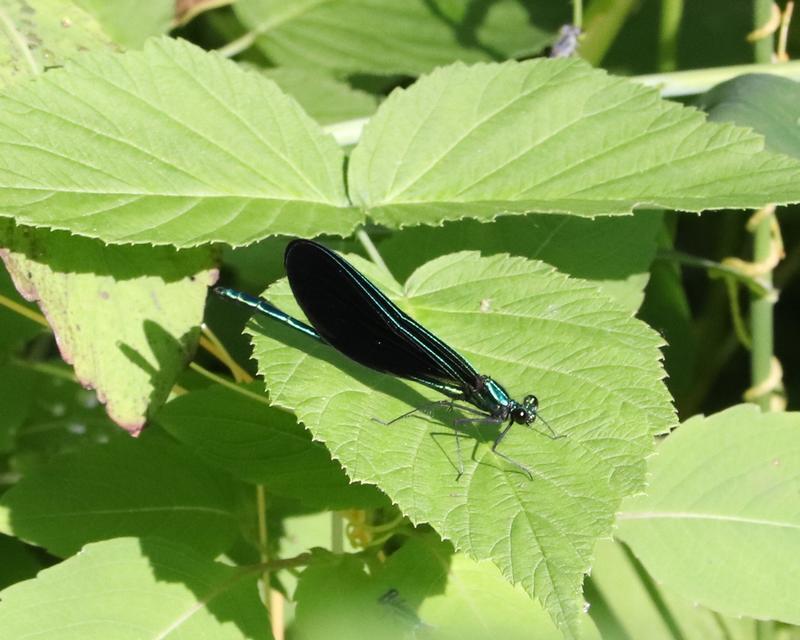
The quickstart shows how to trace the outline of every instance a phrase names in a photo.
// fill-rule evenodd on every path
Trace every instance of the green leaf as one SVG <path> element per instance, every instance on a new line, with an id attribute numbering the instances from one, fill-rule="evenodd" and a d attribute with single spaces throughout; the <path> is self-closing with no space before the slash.
<path id="1" fill-rule="evenodd" d="M 402 640 L 408 624 L 381 605 L 380 598 L 385 591 L 381 584 L 367 574 L 363 559 L 355 555 L 342 555 L 334 556 L 320 550 L 316 556 L 318 564 L 313 564 L 301 574 L 295 596 L 297 604 L 295 625 L 299 637 L 309 640 L 344 640 L 355 636 L 379 640 Z"/>
<path id="2" fill-rule="evenodd" d="M 113 439 L 127 439 L 130 435 L 116 426 L 108 417 L 94 392 L 83 388 L 73 380 L 69 380 L 72 371 L 60 361 L 41 363 L 48 368 L 48 373 L 38 374 L 35 383 L 35 392 L 27 420 L 17 431 L 11 463 L 17 473 L 25 475 L 49 462 L 53 457 L 99 443 L 106 443 Z"/>
<path id="3" fill-rule="evenodd" d="M 258 34 L 257 45 L 276 64 L 351 73 L 395 74 L 416 75 L 457 60 L 468 62 L 487 61 L 536 53 L 549 43 L 557 27 L 568 19 L 568 7 L 530 1 L 501 0 L 479 6 L 450 0 L 337 0 L 298 2 L 294 0 L 239 0 L 235 5 L 235 11 L 244 24 Z"/>
<path id="4" fill-rule="evenodd" d="M 2 410 L 0 417 L 0 453 L 6 453 L 13 450 L 13 444 L 17 431 L 29 415 L 34 395 L 34 386 L 37 376 L 31 371 L 22 367 L 11 364 L 0 365 L 0 406 Z"/>
<path id="5" fill-rule="evenodd" d="M 202 317 L 207 286 L 216 280 L 209 248 L 180 252 L 168 247 L 109 247 L 96 240 L 16 226 L 9 221 L 0 220 L 0 245 L 6 249 L 6 264 L 19 291 L 29 300 L 36 300 L 53 328 L 63 359 L 74 366 L 76 376 L 86 386 L 95 387 L 112 420 L 134 433 L 142 427 L 148 414 L 166 399 L 175 380 L 195 346 Z"/>
<path id="6" fill-rule="evenodd" d="M 46 330 L 40 324 L 10 308 L 0 302 L 0 325 L 3 329 L 0 333 L 0 362 L 4 361 L 7 355 L 38 334 Z M 27 304 L 19 297 L 8 275 L 4 269 L 0 268 L 0 296 L 22 306 L 36 313 L 34 305 Z M 0 247 L 0 259 L 7 260 L 7 255 Z"/>
<path id="7" fill-rule="evenodd" d="M 419 618 L 436 630 L 436 638 L 443 640 L 479 640 L 487 638 L 502 638 L 510 640 L 528 640 L 532 638 L 539 640 L 560 640 L 564 636 L 555 626 L 543 608 L 531 600 L 521 588 L 509 585 L 495 566 L 487 562 L 477 563 L 463 554 L 455 554 L 449 567 L 447 588 L 444 594 L 427 599 L 419 609 Z M 579 620 L 582 638 L 600 638 L 589 617 L 582 615 Z"/>
<path id="8" fill-rule="evenodd" d="M 800 605 L 795 594 L 800 593 L 800 573 L 787 570 L 787 562 L 800 555 L 800 517 L 796 499 L 800 491 L 800 414 L 761 413 L 754 405 L 741 405 L 710 417 L 694 417 L 669 436 L 659 448 L 659 455 L 650 460 L 648 494 L 626 500 L 618 517 L 617 536 L 628 544 L 656 581 L 685 598 L 730 616 L 745 616 L 800 624 Z"/>
<path id="9" fill-rule="evenodd" d="M 563 439 L 556 440 L 518 426 L 503 441 L 502 452 L 533 469 L 533 481 L 492 453 L 488 446 L 498 427 L 467 429 L 463 447 L 463 477 L 457 481 L 458 457 L 451 412 L 445 412 L 441 420 L 418 414 L 386 428 L 370 418 L 391 419 L 441 396 L 430 390 L 364 369 L 332 351 L 265 318 L 252 327 L 255 354 L 274 405 L 290 408 L 343 465 L 352 479 L 376 484 L 415 522 L 429 522 L 440 534 L 477 559 L 491 558 L 509 579 L 539 597 L 561 628 L 575 635 L 582 602 L 580 590 L 583 572 L 589 569 L 594 540 L 608 533 L 621 496 L 643 488 L 645 457 L 652 449 L 652 436 L 671 427 L 675 418 L 661 378 L 657 335 L 589 283 L 570 279 L 540 263 L 504 256 L 483 259 L 471 252 L 442 257 L 416 270 L 403 288 L 360 258 L 353 262 L 407 311 L 488 374 L 505 384 L 515 399 L 535 391 L 540 400 L 542 413 Z M 289 313 L 299 313 L 285 281 L 269 289 L 270 300 Z"/>
<path id="10" fill-rule="evenodd" d="M 368 566 L 364 559 L 357 556 L 335 556 L 320 550 L 315 551 L 316 559 L 300 576 L 294 598 L 297 603 L 296 624 L 299 636 L 309 640 L 322 639 L 342 640 L 352 636 L 354 627 L 359 629 L 359 637 L 389 639 L 415 637 L 415 631 L 425 638 L 434 629 L 415 613 L 424 599 L 443 593 L 448 579 L 448 570 L 453 552 L 451 547 L 431 534 L 412 536 L 381 565 Z M 441 631 L 437 625 L 436 632 L 432 637 L 439 638 Z M 390 590 L 395 592 L 396 597 L 389 597 Z M 530 607 L 532 602 L 526 597 L 526 605 Z"/>
<path id="11" fill-rule="evenodd" d="M 281 557 L 294 557 L 316 547 L 323 548 L 330 546 L 333 535 L 338 535 L 333 529 L 335 520 L 342 518 L 341 514 L 333 514 L 329 512 L 318 512 L 309 514 L 291 515 L 284 517 L 280 520 L 281 536 L 279 543 Z M 298 579 L 297 569 L 291 568 L 280 572 L 276 576 L 287 595 L 287 599 L 296 602 L 294 595 Z M 353 545 L 347 535 L 342 540 L 343 553 L 347 554 L 358 553 L 363 549 Z M 268 514 L 273 513 L 275 509 L 269 509 Z"/>
<path id="12" fill-rule="evenodd" d="M 500 214 L 530 212 L 562 212 L 588 216 L 628 213 L 638 206 L 698 211 L 705 209 L 757 207 L 769 202 L 800 201 L 800 162 L 765 152 L 762 137 L 728 124 L 706 123 L 701 112 L 659 99 L 658 92 L 597 70 L 578 60 L 540 60 L 468 67 L 458 64 L 435 71 L 406 90 L 395 90 L 370 121 L 351 157 L 348 182 L 353 203 L 362 206 L 375 222 L 394 227 L 471 217 L 488 220 Z"/>
<path id="13" fill-rule="evenodd" d="M 62 229 L 116 243 L 135 242 L 189 246 L 218 241 L 242 245 L 269 235 L 348 234 L 361 219 L 361 215 L 348 207 L 342 177 L 343 154 L 334 141 L 271 81 L 185 42 L 164 38 L 149 40 L 143 50 L 121 54 L 87 54 L 30 82 L 13 86 L 0 96 L 0 213 L 25 224 Z"/>
<path id="14" fill-rule="evenodd" d="M 448 253 L 466 249 L 479 250 L 483 256 L 504 253 L 542 260 L 570 275 L 594 281 L 607 294 L 634 312 L 641 304 L 650 266 L 656 251 L 656 235 L 661 226 L 661 216 L 649 211 L 642 211 L 633 216 L 599 218 L 594 220 L 557 214 L 503 217 L 488 224 L 470 220 L 451 222 L 435 228 L 412 228 L 400 230 L 380 245 L 381 254 L 398 278 L 405 278 L 418 266 L 426 261 Z"/>
<path id="15" fill-rule="evenodd" d="M 645 638 L 649 640 L 675 640 L 675 636 L 664 622 L 662 615 L 654 604 L 651 596 L 645 589 L 641 579 L 630 562 L 621 544 L 608 540 L 600 540 L 595 549 L 595 558 L 591 577 L 595 587 L 602 595 L 604 604 L 609 607 L 630 639 Z M 754 640 L 754 622 L 750 620 L 724 617 L 676 595 L 662 585 L 657 586 L 658 591 L 685 640 Z M 614 637 L 598 623 L 604 639 Z M 593 603 L 589 613 L 595 616 L 597 607 Z"/>
<path id="16" fill-rule="evenodd" d="M 71 2 L 63 0 L 4 0 L 0 13 L 0 29 L 4 36 L 0 41 L 0 87 L 31 75 L 39 73 L 48 67 L 60 64 L 86 49 L 87 43 L 92 42 L 104 48 L 111 48 L 111 42 L 100 26 L 90 14 L 77 7 Z"/>
<path id="17" fill-rule="evenodd" d="M 520 588 L 510 586 L 490 562 L 477 563 L 461 553 L 453 555 L 451 546 L 431 536 L 413 536 L 380 567 L 373 567 L 368 576 L 363 560 L 355 558 L 335 558 L 320 555 L 320 562 L 312 565 L 301 574 L 296 595 L 298 632 L 309 640 L 316 638 L 335 639 L 352 637 L 354 627 L 362 637 L 362 624 L 375 625 L 381 638 L 431 637 L 440 640 L 466 640 L 492 638 L 559 639 L 563 637 L 542 608 Z M 582 615 L 583 637 L 598 638 L 587 617 Z"/>
<path id="18" fill-rule="evenodd" d="M 694 382 L 703 373 L 695 367 L 699 362 L 697 328 L 692 325 L 692 313 L 682 278 L 683 274 L 678 265 L 666 260 L 659 260 L 652 265 L 644 301 L 639 312 L 639 317 L 645 321 L 665 338 L 664 359 L 667 372 L 667 384 L 679 409 L 683 408 L 697 392 L 699 386 Z"/>
<path id="19" fill-rule="evenodd" d="M 16 536 L 46 548 L 53 554 L 64 557 L 73 554 L 88 542 L 127 535 L 152 536 L 188 543 L 196 553 L 212 557 L 228 548 L 238 531 L 238 522 L 235 516 L 235 494 L 229 478 L 209 468 L 166 438 L 149 432 L 138 439 L 117 439 L 105 445 L 86 447 L 71 454 L 61 456 L 24 477 L 0 499 L 0 529 L 5 533 Z"/>
<path id="20" fill-rule="evenodd" d="M 289 413 L 269 407 L 263 397 L 256 396 L 258 385 L 251 385 L 240 393 L 218 386 L 205 391 L 196 391 L 177 398 L 166 405 L 158 415 L 158 422 L 172 435 L 208 463 L 228 471 L 234 476 L 247 482 L 265 485 L 270 493 L 298 499 L 305 506 L 322 509 L 340 509 L 371 506 L 385 503 L 385 498 L 372 487 L 349 483 L 340 465 L 333 461 L 323 445 L 313 442 L 310 433 Z"/>
<path id="21" fill-rule="evenodd" d="M 41 572 L 37 578 L 11 587 L 2 592 L 0 607 L 0 627 L 9 639 L 35 635 L 43 640 L 85 640 L 89 638 L 145 638 L 168 637 L 172 640 L 195 640 L 200 637 L 221 640 L 265 640 L 272 638 L 266 614 L 258 598 L 255 573 L 209 561 L 198 555 L 189 547 L 154 538 L 143 539 L 124 538 L 89 545 L 77 556 Z"/>
<path id="22" fill-rule="evenodd" d="M 765 137 L 766 147 L 772 151 L 800 158 L 800 128 L 797 123 L 800 118 L 800 87 L 796 82 L 789 79 L 765 74 L 747 74 L 720 84 L 698 99 L 698 105 L 708 112 L 710 121 L 733 122 L 741 126 L 751 127 Z"/>
<path id="23" fill-rule="evenodd" d="M 0 557 L 4 558 L 0 566 L 0 589 L 21 581 L 32 578 L 43 568 L 41 563 L 31 549 L 18 540 L 4 535 L 0 535 Z"/>
<path id="24" fill-rule="evenodd" d="M 311 117 L 321 124 L 329 124 L 371 116 L 377 108 L 377 98 L 363 91 L 357 90 L 320 72 L 309 69 L 286 68 L 280 67 L 261 71 L 265 76 L 276 83 L 282 91 L 293 97 Z"/>
<path id="25" fill-rule="evenodd" d="M 149 0 L 145 2 L 138 0 L 75 0 L 77 4 L 96 17 L 116 42 L 128 48 L 140 48 L 148 37 L 167 33 L 172 27 L 175 9 L 175 0 Z"/>
<path id="26" fill-rule="evenodd" d="M 209 252 L 148 251 L 141 249 L 119 249 L 83 239 L 14 226 L 8 220 L 0 220 L 0 252 L 19 289 L 28 299 L 37 300 L 53 328 L 65 359 L 75 365 L 76 375 L 87 385 L 95 386 L 108 405 L 109 415 L 132 431 L 140 428 L 150 407 L 164 400 L 195 341 L 191 332 L 201 319 L 206 283 L 216 276 L 209 271 L 211 264 Z M 49 32 L 42 32 L 39 48 L 46 47 L 52 62 L 63 63 L 73 52 L 69 44 L 85 49 L 103 46 L 103 40 L 93 32 L 75 28 L 70 42 L 64 42 Z M 62 29 L 74 29 L 68 12 L 63 14 Z M 42 15 L 24 10 L 23 15 Z"/>

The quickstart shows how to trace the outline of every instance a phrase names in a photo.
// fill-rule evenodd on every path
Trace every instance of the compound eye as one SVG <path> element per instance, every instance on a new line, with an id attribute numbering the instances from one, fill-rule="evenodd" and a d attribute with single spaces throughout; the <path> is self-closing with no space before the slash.
<path id="1" fill-rule="evenodd" d="M 530 410 L 535 411 L 538 407 L 538 398 L 534 395 L 529 395 L 524 398 L 523 405 Z"/>

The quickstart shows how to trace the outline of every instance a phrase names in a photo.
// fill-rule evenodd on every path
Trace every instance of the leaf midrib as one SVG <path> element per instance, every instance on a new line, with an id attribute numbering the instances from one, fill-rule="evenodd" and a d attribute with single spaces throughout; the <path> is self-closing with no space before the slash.
<path id="1" fill-rule="evenodd" d="M 617 519 L 627 521 L 664 519 L 679 520 L 700 520 L 712 522 L 724 522 L 760 526 L 770 526 L 774 527 L 800 530 L 800 523 L 787 522 L 735 515 L 694 512 L 666 511 L 645 511 L 643 512 L 621 512 L 617 514 Z"/>

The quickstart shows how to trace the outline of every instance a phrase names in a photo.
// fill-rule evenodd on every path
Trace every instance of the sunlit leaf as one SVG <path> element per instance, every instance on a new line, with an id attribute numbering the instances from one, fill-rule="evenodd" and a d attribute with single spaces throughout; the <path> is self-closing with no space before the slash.
<path id="1" fill-rule="evenodd" d="M 795 596 L 800 590 L 800 572 L 786 569 L 800 553 L 800 511 L 796 497 L 800 492 L 800 416 L 796 413 L 762 413 L 753 405 L 741 405 L 709 417 L 697 417 L 685 422 L 659 446 L 659 455 L 650 459 L 648 494 L 627 499 L 620 510 L 618 536 L 628 544 L 656 580 L 691 602 L 696 602 L 727 615 L 779 620 L 800 625 L 800 604 Z"/>
<path id="2" fill-rule="evenodd" d="M 562 629 L 575 635 L 583 602 L 580 591 L 583 572 L 589 569 L 594 540 L 609 533 L 620 498 L 644 487 L 644 457 L 651 451 L 653 434 L 669 429 L 674 419 L 659 363 L 659 337 L 587 282 L 569 279 L 541 263 L 501 256 L 482 259 L 472 252 L 444 256 L 419 268 L 402 288 L 362 260 L 354 261 L 412 315 L 476 364 L 477 368 L 505 384 L 514 398 L 536 392 L 547 420 L 564 439 L 552 440 L 542 426 L 533 431 L 516 426 L 503 443 L 502 452 L 533 469 L 533 480 L 488 450 L 497 426 L 465 430 L 460 462 L 451 413 L 414 416 L 385 427 L 371 419 L 390 420 L 439 396 L 424 388 L 371 372 L 340 357 L 335 352 L 266 318 L 252 326 L 255 353 L 273 403 L 291 409 L 344 467 L 352 479 L 377 484 L 414 522 L 428 522 L 444 537 L 476 559 L 492 558 L 506 577 L 537 596 Z M 289 312 L 299 313 L 284 281 L 268 290 L 271 301 Z"/>
<path id="3" fill-rule="evenodd" d="M 769 202 L 800 201 L 800 162 L 764 151 L 764 139 L 747 129 L 705 121 L 702 112 L 660 99 L 657 92 L 593 68 L 578 60 L 537 60 L 519 63 L 456 65 L 436 70 L 407 89 L 393 92 L 367 125 L 351 157 L 348 182 L 353 202 L 363 207 L 375 222 L 395 227 L 471 217 L 488 220 L 505 213 L 556 212 L 590 216 L 627 213 L 638 207 L 688 210 L 759 207 Z"/>
<path id="4" fill-rule="evenodd" d="M 234 63 L 185 42 L 164 38 L 149 40 L 142 52 L 88 54 L 31 81 L 13 86 L 0 95 L 0 215 L 14 216 L 18 222 L 63 229 L 117 243 L 136 242 L 189 246 L 218 241 L 241 245 L 274 234 L 348 233 L 362 217 L 347 206 L 342 175 L 343 155 L 333 140 L 271 81 L 256 73 L 244 71 Z"/>
<path id="5" fill-rule="evenodd" d="M 257 574 L 211 561 L 197 555 L 189 545 L 181 545 L 156 538 L 141 539 L 122 538 L 89 545 L 78 555 L 40 573 L 37 578 L 11 586 L 2 592 L 0 604 L 0 627 L 8 638 L 19 638 L 34 635 L 43 640 L 85 640 L 89 638 L 165 638 L 184 640 L 211 638 L 218 640 L 267 640 L 272 638 L 264 609 L 260 602 L 255 582 Z"/>
<path id="6" fill-rule="evenodd" d="M 112 49 L 111 41 L 96 20 L 89 14 L 67 0 L 5 0 L 0 7 L 0 22 L 4 36 L 0 41 L 0 86 L 43 71 L 49 67 L 62 65 L 64 61 L 85 50 L 89 42 L 95 43 L 98 47 Z"/>
<path id="7" fill-rule="evenodd" d="M 179 252 L 169 247 L 108 247 L 95 240 L 11 225 L 9 221 L 0 219 L 0 246 L 5 248 L 6 264 L 19 291 L 26 299 L 38 302 L 56 336 L 62 357 L 74 367 L 76 376 L 84 385 L 94 387 L 113 420 L 134 433 L 141 429 L 147 416 L 164 401 L 196 344 L 207 288 L 216 278 L 211 251 L 207 248 Z"/>

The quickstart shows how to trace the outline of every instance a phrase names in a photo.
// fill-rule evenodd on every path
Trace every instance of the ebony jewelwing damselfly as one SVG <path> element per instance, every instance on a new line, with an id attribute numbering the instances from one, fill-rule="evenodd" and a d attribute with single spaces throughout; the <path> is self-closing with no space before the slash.
<path id="1" fill-rule="evenodd" d="M 264 299 L 222 286 L 214 287 L 215 294 L 240 303 L 333 347 L 349 358 L 374 370 L 417 382 L 436 390 L 451 399 L 437 404 L 459 407 L 481 417 L 460 421 L 504 424 L 493 442 L 492 451 L 532 476 L 527 467 L 499 451 L 498 447 L 514 424 L 531 425 L 538 417 L 538 401 L 535 395 L 528 395 L 520 402 L 512 399 L 503 387 L 490 377 L 479 373 L 466 359 L 396 306 L 378 288 L 341 256 L 313 241 L 300 239 L 289 242 L 284 257 L 285 270 L 294 296 L 311 326 L 287 314 Z M 385 424 L 390 424 L 420 410 L 414 409 Z M 472 406 L 454 405 L 459 401 Z"/>

